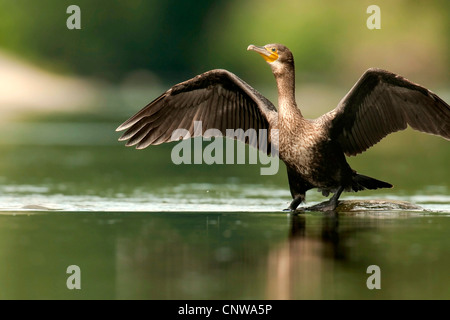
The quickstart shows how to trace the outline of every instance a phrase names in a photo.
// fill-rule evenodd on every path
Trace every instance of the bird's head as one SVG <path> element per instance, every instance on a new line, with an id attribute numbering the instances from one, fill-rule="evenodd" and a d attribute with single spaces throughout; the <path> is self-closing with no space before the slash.
<path id="1" fill-rule="evenodd" d="M 251 50 L 256 52 L 260 54 L 264 59 L 271 67 L 275 75 L 279 74 L 288 69 L 290 69 L 285 67 L 293 67 L 294 63 L 293 55 L 289 49 L 283 45 L 279 44 L 268 44 L 261 47 L 260 46 L 250 45 L 248 46 L 247 50 Z"/>

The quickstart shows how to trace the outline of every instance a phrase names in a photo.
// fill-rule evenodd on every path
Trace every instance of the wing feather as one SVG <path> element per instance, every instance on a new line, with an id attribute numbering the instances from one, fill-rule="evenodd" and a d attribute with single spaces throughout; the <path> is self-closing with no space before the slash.
<path id="1" fill-rule="evenodd" d="M 368 69 L 335 109 L 321 117 L 320 121 L 328 125 L 330 132 L 330 138 L 338 140 L 346 155 L 355 155 L 364 151 L 372 146 L 391 133 L 406 129 L 408 125 L 418 131 L 441 136 L 450 141 L 450 106 L 435 94 L 423 87 L 393 73 L 379 69 Z"/>
<path id="2" fill-rule="evenodd" d="M 127 146 L 135 145 L 138 150 L 149 146 L 171 141 L 173 131 L 177 129 L 185 129 L 189 131 L 191 137 L 202 135 L 209 129 L 213 128 L 221 131 L 224 136 L 227 129 L 241 129 L 246 130 L 252 128 L 257 131 L 261 128 L 269 130 L 277 118 L 277 112 L 272 103 L 245 82 L 229 71 L 217 69 L 207 72 L 174 86 L 154 100 L 118 127 L 117 131 L 126 130 L 119 139 L 121 141 L 128 140 Z M 194 132 L 194 121 L 202 121 L 202 132 Z M 258 146 L 257 139 L 249 142 L 254 146 Z"/>

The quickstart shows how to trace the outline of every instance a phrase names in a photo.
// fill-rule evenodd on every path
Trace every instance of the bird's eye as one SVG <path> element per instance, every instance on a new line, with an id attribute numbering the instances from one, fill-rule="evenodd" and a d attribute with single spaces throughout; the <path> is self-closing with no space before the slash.
<path id="1" fill-rule="evenodd" d="M 272 52 L 276 52 L 276 48 L 272 48 L 271 50 Z"/>

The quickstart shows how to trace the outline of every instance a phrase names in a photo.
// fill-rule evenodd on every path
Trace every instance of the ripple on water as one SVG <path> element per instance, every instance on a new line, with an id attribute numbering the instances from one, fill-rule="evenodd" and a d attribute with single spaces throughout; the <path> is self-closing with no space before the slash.
<path id="1" fill-rule="evenodd" d="M 95 195 L 75 195 L 50 192 L 51 188 L 47 186 L 19 185 L 4 185 L 0 187 L 0 211 L 59 211 L 130 212 L 281 212 L 289 203 L 290 195 L 288 190 L 274 186 L 265 186 L 261 184 L 191 184 L 182 184 L 172 187 L 163 187 L 152 193 L 138 188 L 130 194 L 118 193 L 110 197 Z M 450 196 L 442 194 L 398 196 L 378 193 L 372 197 L 359 197 L 354 194 L 342 197 L 342 199 L 362 200 L 383 199 L 398 201 L 406 201 L 418 205 L 431 212 L 450 213 Z M 324 198 L 312 191 L 307 197 L 309 205 L 323 200 Z"/>

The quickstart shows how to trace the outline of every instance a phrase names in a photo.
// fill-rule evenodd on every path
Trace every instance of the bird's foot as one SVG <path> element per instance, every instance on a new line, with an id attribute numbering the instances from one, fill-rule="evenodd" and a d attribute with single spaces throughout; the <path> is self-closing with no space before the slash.
<path id="1" fill-rule="evenodd" d="M 305 200 L 305 195 L 303 194 L 298 194 L 298 196 L 297 194 L 291 203 L 290 203 L 289 207 L 283 210 L 285 212 L 289 212 L 293 213 L 297 211 L 297 207 Z"/>
<path id="2" fill-rule="evenodd" d="M 309 207 L 301 208 L 305 211 L 317 211 L 324 212 L 333 211 L 337 208 L 338 204 L 338 201 L 331 201 L 329 200 Z"/>
<path id="3" fill-rule="evenodd" d="M 302 207 L 299 207 L 295 209 L 289 208 L 284 209 L 281 211 L 286 212 L 292 214 L 298 214 L 305 213 L 306 209 L 305 211 L 306 208 Z"/>

